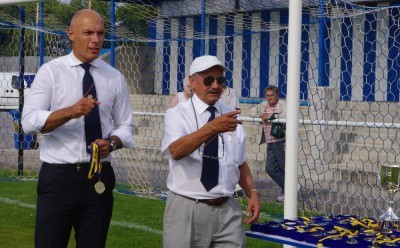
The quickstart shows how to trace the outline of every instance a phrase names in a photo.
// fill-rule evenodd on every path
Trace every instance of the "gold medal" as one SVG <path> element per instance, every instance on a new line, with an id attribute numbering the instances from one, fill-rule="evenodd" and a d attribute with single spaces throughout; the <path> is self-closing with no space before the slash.
<path id="1" fill-rule="evenodd" d="M 95 190 L 98 194 L 102 194 L 105 190 L 105 186 L 103 182 L 102 181 L 98 181 L 94 186 Z"/>

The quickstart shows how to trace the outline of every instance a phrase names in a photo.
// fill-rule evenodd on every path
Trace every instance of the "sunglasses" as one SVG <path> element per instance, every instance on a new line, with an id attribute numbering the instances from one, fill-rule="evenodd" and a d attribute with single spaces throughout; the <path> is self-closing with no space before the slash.
<path id="1" fill-rule="evenodd" d="M 209 86 L 213 84 L 215 80 L 216 80 L 219 85 L 224 85 L 226 82 L 226 77 L 224 76 L 217 77 L 209 76 L 203 79 L 203 81 L 204 85 Z"/>
<path id="2" fill-rule="evenodd" d="M 205 157 L 211 159 L 220 159 L 224 158 L 224 141 L 223 136 L 219 133 L 206 143 L 204 143 L 202 150 L 200 146 L 198 149 L 198 153 L 201 157 Z M 218 138 L 218 136 L 221 137 L 222 141 L 222 155 L 218 154 L 218 157 L 208 156 L 209 155 L 204 155 L 204 148 L 215 138 L 219 139 Z"/>

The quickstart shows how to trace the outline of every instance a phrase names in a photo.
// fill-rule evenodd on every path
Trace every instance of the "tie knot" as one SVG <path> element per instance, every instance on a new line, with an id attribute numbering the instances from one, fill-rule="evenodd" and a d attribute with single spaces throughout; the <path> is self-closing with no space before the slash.
<path id="1" fill-rule="evenodd" d="M 88 63 L 84 63 L 79 65 L 86 71 L 88 71 L 91 66 L 92 65 Z"/>
<path id="2" fill-rule="evenodd" d="M 216 108 L 214 106 L 210 106 L 207 108 L 207 112 L 208 110 L 211 114 L 215 114 Z"/>

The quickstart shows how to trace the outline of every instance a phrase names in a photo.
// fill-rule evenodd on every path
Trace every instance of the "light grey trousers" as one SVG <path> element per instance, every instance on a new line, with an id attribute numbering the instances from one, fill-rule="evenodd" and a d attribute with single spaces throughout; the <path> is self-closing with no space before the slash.
<path id="1" fill-rule="evenodd" d="M 245 236 L 243 224 L 243 214 L 240 204 L 232 197 L 224 204 L 220 206 L 209 206 L 203 203 L 198 203 L 169 191 L 164 217 L 163 232 L 163 248 L 170 248 L 215 247 L 227 248 L 234 247 L 245 248 Z"/>

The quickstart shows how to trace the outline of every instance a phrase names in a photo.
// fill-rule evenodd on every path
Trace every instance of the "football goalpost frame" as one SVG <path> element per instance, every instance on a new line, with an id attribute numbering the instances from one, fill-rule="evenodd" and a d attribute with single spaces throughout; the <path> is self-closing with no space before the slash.
<path id="1" fill-rule="evenodd" d="M 302 2 L 295 0 L 289 0 L 289 23 L 288 27 L 289 31 L 288 38 L 288 78 L 287 82 L 288 86 L 287 97 L 287 115 L 286 132 L 287 136 L 286 141 L 286 150 L 285 159 L 286 163 L 285 176 L 285 190 L 284 213 L 284 219 L 297 219 L 297 196 L 298 192 L 297 188 L 298 182 L 298 177 L 297 173 L 298 169 L 298 142 L 299 124 L 297 120 L 299 119 L 299 104 L 298 97 L 300 94 L 300 63 L 297 62 L 301 60 L 301 34 L 302 12 Z"/>

